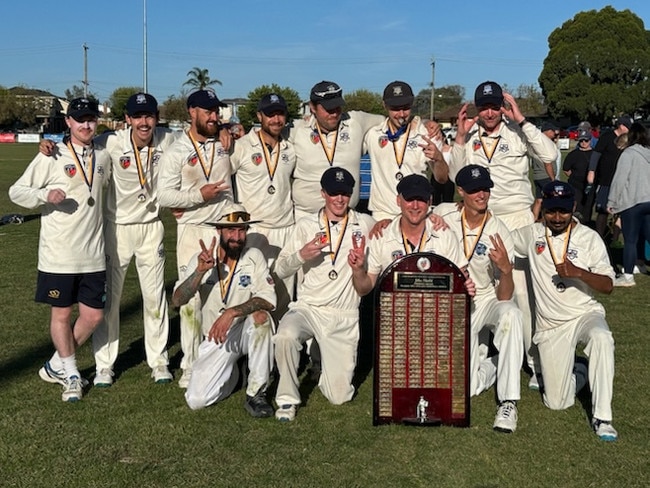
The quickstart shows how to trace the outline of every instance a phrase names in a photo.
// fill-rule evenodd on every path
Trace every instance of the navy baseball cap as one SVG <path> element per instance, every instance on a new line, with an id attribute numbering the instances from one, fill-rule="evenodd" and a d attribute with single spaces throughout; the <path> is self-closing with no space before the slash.
<path id="1" fill-rule="evenodd" d="M 152 95 L 144 93 L 137 93 L 128 98 L 126 105 L 126 115 L 133 116 L 138 113 L 149 113 L 154 115 L 158 113 L 158 104 L 156 99 Z"/>
<path id="2" fill-rule="evenodd" d="M 394 81 L 387 85 L 383 93 L 383 101 L 387 107 L 398 107 L 411 106 L 414 100 L 414 96 L 411 86 L 402 81 Z"/>
<path id="3" fill-rule="evenodd" d="M 542 208 L 547 210 L 560 209 L 572 212 L 574 207 L 575 199 L 575 192 L 572 186 L 565 182 L 559 181 L 556 180 L 545 185 L 542 190 Z"/>
<path id="4" fill-rule="evenodd" d="M 476 89 L 474 99 L 474 103 L 476 107 L 481 107 L 491 105 L 499 107 L 503 104 L 503 94 L 501 86 L 497 83 L 492 81 L 487 81 L 480 84 Z"/>
<path id="5" fill-rule="evenodd" d="M 324 172 L 321 178 L 321 188 L 329 195 L 335 195 L 339 194 L 352 195 L 355 184 L 355 180 L 351 173 L 345 169 L 340 167 L 331 167 Z"/>
<path id="6" fill-rule="evenodd" d="M 427 178 L 418 174 L 411 174 L 402 178 L 397 185 L 397 193 L 401 195 L 404 199 L 408 201 L 416 199 L 424 201 L 429 201 L 431 198 L 433 193 L 433 189 Z"/>
<path id="7" fill-rule="evenodd" d="M 321 81 L 312 87 L 310 94 L 310 101 L 315 104 L 320 104 L 327 110 L 331 110 L 343 106 L 345 102 L 342 95 L 342 89 L 337 83 L 329 81 Z"/>
<path id="8" fill-rule="evenodd" d="M 462 168 L 457 174 L 455 180 L 456 185 L 466 192 L 471 192 L 476 190 L 493 188 L 494 184 L 487 169 L 478 165 L 469 165 Z"/>
<path id="9" fill-rule="evenodd" d="M 66 115 L 78 121 L 82 117 L 86 115 L 91 115 L 95 117 L 99 117 L 100 113 L 99 114 L 98 102 L 87 98 L 76 98 L 69 102 L 67 110 Z"/>
<path id="10" fill-rule="evenodd" d="M 616 125 L 617 127 L 621 125 L 622 125 L 628 129 L 630 129 L 633 123 L 633 122 L 632 118 L 628 115 L 623 115 L 616 120 Z"/>
<path id="11" fill-rule="evenodd" d="M 275 93 L 271 93 L 263 96 L 258 103 L 257 111 L 263 113 L 267 116 L 275 112 L 280 111 L 284 112 L 286 114 L 288 111 L 287 105 L 285 99 L 280 95 Z"/>
<path id="12" fill-rule="evenodd" d="M 227 104 L 221 102 L 214 91 L 210 90 L 198 90 L 189 95 L 187 102 L 187 108 L 197 107 L 209 110 L 219 107 L 227 107 Z"/>

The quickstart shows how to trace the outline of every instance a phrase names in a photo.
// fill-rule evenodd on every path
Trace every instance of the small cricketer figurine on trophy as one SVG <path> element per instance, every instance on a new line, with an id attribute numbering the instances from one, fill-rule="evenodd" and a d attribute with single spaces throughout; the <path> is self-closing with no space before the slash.
<path id="1" fill-rule="evenodd" d="M 420 396 L 420 398 L 416 408 L 416 418 L 422 423 L 426 422 L 427 418 L 426 408 L 429 406 L 429 402 L 423 397 L 425 396 Z"/>

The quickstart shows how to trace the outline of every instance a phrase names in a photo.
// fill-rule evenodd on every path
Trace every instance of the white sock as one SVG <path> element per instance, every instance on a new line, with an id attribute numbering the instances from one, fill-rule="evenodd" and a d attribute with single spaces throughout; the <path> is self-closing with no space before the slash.
<path id="1" fill-rule="evenodd" d="M 64 369 L 63 362 L 62 364 L 61 358 L 58 353 L 56 350 L 49 361 L 50 365 L 54 371 L 60 371 Z"/>
<path id="2" fill-rule="evenodd" d="M 70 378 L 74 376 L 81 377 L 80 373 L 77 367 L 75 354 L 65 358 L 61 358 L 62 363 L 66 378 Z"/>

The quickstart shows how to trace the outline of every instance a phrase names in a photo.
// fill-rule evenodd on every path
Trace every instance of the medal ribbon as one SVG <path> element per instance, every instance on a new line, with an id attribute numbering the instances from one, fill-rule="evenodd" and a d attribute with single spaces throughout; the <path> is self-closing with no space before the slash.
<path id="1" fill-rule="evenodd" d="M 271 163 L 272 156 L 266 143 L 265 143 L 260 130 L 257 134 L 261 144 L 263 151 L 267 169 L 271 183 L 273 182 L 274 175 L 276 171 L 280 155 L 280 151 L 279 142 L 278 143 L 277 151 L 274 159 Z"/>
<path id="2" fill-rule="evenodd" d="M 407 129 L 400 128 L 406 136 L 403 144 L 400 151 L 398 153 L 398 143 L 401 136 L 396 137 L 398 138 L 391 138 L 389 135 L 389 140 L 391 140 L 397 165 L 400 171 L 402 166 L 406 148 L 407 148 L 409 135 L 410 135 L 411 124 L 409 123 L 406 128 Z M 393 125 L 389 123 L 389 127 Z"/>
<path id="3" fill-rule="evenodd" d="M 92 190 L 94 175 L 95 163 L 96 161 L 94 151 L 92 148 L 92 146 L 90 150 L 91 156 L 87 161 L 84 156 L 84 163 L 90 163 L 90 171 L 89 175 L 86 173 L 85 168 L 86 164 L 81 164 L 79 158 L 70 141 L 67 141 L 66 144 L 74 160 L 76 165 L 80 172 L 92 196 Z"/>
<path id="4" fill-rule="evenodd" d="M 334 266 L 340 250 L 345 233 L 347 228 L 349 212 L 346 215 L 342 222 L 342 231 L 339 235 L 337 244 L 335 249 L 332 248 L 331 229 L 329 220 L 325 212 L 323 214 L 325 219 L 326 227 L 326 235 L 329 243 L 330 249 L 330 257 L 332 266 Z"/>
<path id="5" fill-rule="evenodd" d="M 486 135 L 484 135 L 479 138 L 483 150 L 489 163 L 491 163 L 494 154 L 500 140 L 502 136 L 498 136 L 495 138 L 490 137 Z"/>
<path id="6" fill-rule="evenodd" d="M 136 165 L 138 173 L 140 185 L 143 190 L 146 184 L 146 177 L 145 168 L 142 163 L 140 152 L 135 141 L 133 137 L 133 131 L 131 128 L 131 142 L 136 161 Z M 150 163 L 153 150 L 152 146 L 148 144 L 148 151 L 146 163 L 146 169 L 150 168 Z"/>
<path id="7" fill-rule="evenodd" d="M 551 238 L 548 227 L 545 226 L 545 235 L 548 247 L 554 264 L 557 265 L 563 263 L 568 249 L 571 233 L 573 229 L 573 221 L 566 232 L 566 236 L 565 236 L 561 261 L 557 259 L 551 243 Z"/>
<path id="8" fill-rule="evenodd" d="M 476 239 L 470 250 L 468 235 L 466 231 L 467 221 L 465 214 L 465 210 L 464 207 L 461 211 L 462 237 L 463 237 L 464 251 L 466 257 L 469 263 L 471 259 L 483 233 L 485 225 L 489 215 L 487 211 L 485 213 L 482 221 L 480 225 Z"/>
<path id="9" fill-rule="evenodd" d="M 316 122 L 316 127 L 319 135 L 319 139 L 322 147 L 325 153 L 330 166 L 332 166 L 337 144 L 338 136 L 338 124 L 335 131 L 328 132 L 333 134 L 333 145 L 331 151 L 327 139 L 327 134 L 322 133 L 320 126 L 318 122 Z"/>
<path id="10" fill-rule="evenodd" d="M 227 276 L 222 278 L 220 268 L 220 264 L 218 260 L 218 252 L 217 254 L 217 273 L 219 280 L 221 295 L 223 304 L 226 305 L 229 292 L 231 288 L 232 282 L 232 278 L 235 272 L 238 263 L 238 259 L 234 261 L 233 267 L 230 267 Z M 224 266 L 226 265 L 227 259 L 223 261 Z"/>
<path id="11" fill-rule="evenodd" d="M 198 157 L 201 164 L 204 175 L 207 181 L 209 182 L 210 175 L 211 173 L 214 160 L 216 140 L 212 140 L 212 148 L 209 169 L 207 166 L 202 154 L 203 151 L 200 151 L 197 143 L 190 131 L 187 132 L 190 139 Z M 205 143 L 203 145 L 205 148 Z"/>
<path id="12" fill-rule="evenodd" d="M 404 247 L 406 252 L 406 254 L 410 254 L 414 252 L 418 252 L 423 246 L 425 242 L 426 227 L 423 229 L 419 244 L 416 248 L 411 247 L 410 243 L 407 237 L 401 229 L 401 231 L 403 242 Z"/>

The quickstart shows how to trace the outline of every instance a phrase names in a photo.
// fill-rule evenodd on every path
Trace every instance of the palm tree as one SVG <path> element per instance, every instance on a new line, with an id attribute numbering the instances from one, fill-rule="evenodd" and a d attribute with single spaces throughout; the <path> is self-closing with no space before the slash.
<path id="1" fill-rule="evenodd" d="M 218 85 L 222 85 L 222 81 L 215 79 L 211 79 L 208 73 L 208 69 L 204 69 L 197 67 L 193 67 L 187 74 L 189 77 L 187 81 L 182 86 L 188 85 L 195 89 L 202 90 L 209 86 L 217 84 Z"/>

